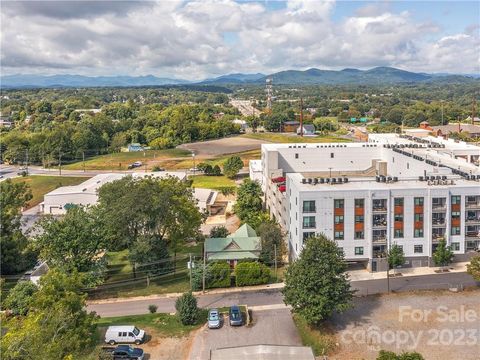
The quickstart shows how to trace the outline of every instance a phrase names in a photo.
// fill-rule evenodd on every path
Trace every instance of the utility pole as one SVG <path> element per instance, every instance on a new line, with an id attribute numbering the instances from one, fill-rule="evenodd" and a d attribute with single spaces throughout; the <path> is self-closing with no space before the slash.
<path id="1" fill-rule="evenodd" d="M 29 151 L 27 147 L 26 152 L 26 165 L 25 163 L 26 171 L 27 176 L 29 173 L 28 167 L 29 159 Z"/>
<path id="2" fill-rule="evenodd" d="M 206 242 L 204 242 L 203 246 L 204 250 L 203 259 L 203 263 L 202 280 L 202 292 L 205 293 L 205 289 L 206 267 Z"/>
<path id="3" fill-rule="evenodd" d="M 189 257 L 189 268 L 190 284 L 190 289 L 192 292 L 192 269 L 193 265 L 192 260 L 192 255 L 190 252 Z"/>
<path id="4" fill-rule="evenodd" d="M 87 171 L 85 169 L 85 153 L 86 152 L 82 151 L 83 166 L 83 172 Z"/>
<path id="5" fill-rule="evenodd" d="M 303 137 L 303 99 L 301 96 L 300 101 L 300 136 Z"/>
<path id="6" fill-rule="evenodd" d="M 442 127 L 444 124 L 444 108 L 443 101 L 441 101 L 441 117 Z"/>
<path id="7" fill-rule="evenodd" d="M 275 273 L 275 277 L 276 281 L 278 281 L 277 270 L 277 251 L 276 244 L 274 244 L 274 263 Z"/>
<path id="8" fill-rule="evenodd" d="M 61 151 L 59 148 L 59 174 L 61 177 Z"/>

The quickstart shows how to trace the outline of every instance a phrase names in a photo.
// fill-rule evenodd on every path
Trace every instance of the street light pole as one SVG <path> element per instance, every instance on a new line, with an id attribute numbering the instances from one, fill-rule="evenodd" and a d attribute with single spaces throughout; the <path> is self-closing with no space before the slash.
<path id="1" fill-rule="evenodd" d="M 205 293 L 205 285 L 206 261 L 206 244 L 205 240 L 203 245 L 204 249 L 203 263 L 202 280 L 202 292 Z"/>
<path id="2" fill-rule="evenodd" d="M 196 152 L 192 151 L 193 165 L 193 175 L 195 176 L 196 167 L 195 160 L 195 153 Z"/>
<path id="3" fill-rule="evenodd" d="M 332 167 L 329 167 L 329 176 L 331 179 L 332 175 Z"/>

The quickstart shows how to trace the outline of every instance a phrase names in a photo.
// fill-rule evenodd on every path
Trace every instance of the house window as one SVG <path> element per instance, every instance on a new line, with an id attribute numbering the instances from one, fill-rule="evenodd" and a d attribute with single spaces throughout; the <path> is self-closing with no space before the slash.
<path id="1" fill-rule="evenodd" d="M 395 229 L 394 232 L 394 237 L 397 238 L 403 238 L 403 230 L 401 229 Z"/>
<path id="2" fill-rule="evenodd" d="M 335 209 L 344 208 L 344 199 L 335 199 L 334 202 L 334 207 Z"/>
<path id="3" fill-rule="evenodd" d="M 451 235 L 460 235 L 460 227 L 452 227 L 451 230 Z"/>
<path id="4" fill-rule="evenodd" d="M 458 242 L 452 242 L 451 245 L 451 249 L 454 251 L 460 251 L 460 243 Z"/>
<path id="5" fill-rule="evenodd" d="M 403 214 L 395 214 L 394 217 L 394 221 L 401 222 L 403 222 L 404 216 L 403 218 Z"/>
<path id="6" fill-rule="evenodd" d="M 334 219 L 335 224 L 343 224 L 344 222 L 344 216 L 335 216 Z"/>
<path id="7" fill-rule="evenodd" d="M 423 245 L 414 245 L 414 253 L 423 253 Z"/>
<path id="8" fill-rule="evenodd" d="M 356 231 L 354 235 L 354 239 L 364 239 L 364 231 Z"/>
<path id="9" fill-rule="evenodd" d="M 454 204 L 460 204 L 461 202 L 461 196 L 452 196 L 451 199 L 451 203 Z"/>
<path id="10" fill-rule="evenodd" d="M 355 208 L 363 208 L 364 206 L 364 199 L 355 199 Z"/>
<path id="11" fill-rule="evenodd" d="M 364 247 L 355 247 L 355 255 L 364 255 Z"/>
<path id="12" fill-rule="evenodd" d="M 424 236 L 424 234 L 423 229 L 414 229 L 414 237 L 416 238 L 420 238 Z"/>
<path id="13" fill-rule="evenodd" d="M 344 238 L 344 232 L 342 231 L 335 231 L 334 234 L 334 239 L 337 240 L 343 240 Z"/>
<path id="14" fill-rule="evenodd" d="M 333 158 L 334 158 L 334 153 L 330 153 L 330 157 Z"/>
<path id="15" fill-rule="evenodd" d="M 394 201 L 394 205 L 397 206 L 403 206 L 404 202 L 404 199 L 402 198 L 395 198 Z"/>
<path id="16" fill-rule="evenodd" d="M 304 243 L 308 238 L 315 236 L 315 232 L 303 232 L 303 236 L 302 238 Z"/>
<path id="17" fill-rule="evenodd" d="M 422 197 L 416 197 L 415 196 L 414 201 L 415 206 L 423 206 L 424 204 L 424 198 Z"/>
<path id="18" fill-rule="evenodd" d="M 315 201 L 313 200 L 309 200 L 307 201 L 303 201 L 303 211 L 304 213 L 308 213 L 315 212 L 316 210 Z"/>
<path id="19" fill-rule="evenodd" d="M 356 215 L 355 218 L 355 223 L 363 223 L 364 221 L 364 216 L 362 215 Z"/>
<path id="20" fill-rule="evenodd" d="M 297 153 L 295 153 L 295 159 L 298 159 L 299 158 L 299 154 Z"/>
<path id="21" fill-rule="evenodd" d="M 414 221 L 417 222 L 423 222 L 424 218 L 424 217 L 423 213 L 419 213 L 421 214 L 414 214 Z"/>
<path id="22" fill-rule="evenodd" d="M 310 228 L 314 228 L 316 227 L 315 220 L 315 216 L 305 216 L 307 217 L 303 217 L 303 228 L 307 228 L 306 229 Z"/>

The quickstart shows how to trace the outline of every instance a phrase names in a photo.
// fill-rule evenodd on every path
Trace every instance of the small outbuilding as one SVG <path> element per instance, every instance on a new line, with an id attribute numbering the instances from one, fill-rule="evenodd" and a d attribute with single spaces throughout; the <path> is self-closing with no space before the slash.
<path id="1" fill-rule="evenodd" d="M 308 136 L 312 136 L 315 135 L 315 129 L 314 125 L 310 124 L 306 124 L 301 127 L 299 126 L 297 129 L 297 134 L 301 134 L 303 132 L 303 136 L 304 135 Z M 303 131 L 302 132 L 302 127 L 303 129 Z"/>

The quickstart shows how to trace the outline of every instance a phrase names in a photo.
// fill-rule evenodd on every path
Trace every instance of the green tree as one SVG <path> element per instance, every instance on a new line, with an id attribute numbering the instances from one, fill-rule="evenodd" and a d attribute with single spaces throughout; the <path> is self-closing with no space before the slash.
<path id="1" fill-rule="evenodd" d="M 433 254 L 433 259 L 436 266 L 444 267 L 449 265 L 453 260 L 454 254 L 450 247 L 446 245 L 446 239 L 441 239 L 434 253 Z"/>
<path id="2" fill-rule="evenodd" d="M 276 251 L 276 259 L 277 263 L 283 263 L 283 258 L 287 252 L 285 237 L 279 225 L 275 223 L 271 222 L 261 223 L 257 229 L 257 233 L 261 239 L 261 247 L 260 260 L 265 263 L 270 265 L 274 264 L 275 258 L 275 249 Z"/>
<path id="3" fill-rule="evenodd" d="M 334 119 L 330 118 L 316 118 L 313 122 L 314 125 L 316 130 L 322 132 L 320 133 L 325 133 L 334 132 L 338 130 L 339 126 L 338 122 Z"/>
<path id="4" fill-rule="evenodd" d="M 101 227 L 94 212 L 86 208 L 79 206 L 75 206 L 68 209 L 66 215 L 60 218 L 47 217 L 39 222 L 40 234 L 35 239 L 35 246 L 39 251 L 40 257 L 48 263 L 50 267 L 56 267 L 68 272 L 76 271 L 94 273 L 98 276 L 103 268 L 104 263 L 102 259 L 99 255 L 104 251 L 105 247 L 104 235 L 101 230 Z"/>
<path id="5" fill-rule="evenodd" d="M 26 315 L 29 310 L 34 297 L 32 296 L 37 292 L 38 288 L 35 284 L 30 281 L 19 281 L 9 292 L 4 304 L 5 308 L 9 309 L 14 315 Z"/>
<path id="6" fill-rule="evenodd" d="M 2 275 L 18 273 L 33 265 L 35 261 L 35 255 L 28 247 L 28 241 L 21 230 L 21 210 L 32 197 L 31 191 L 26 183 L 22 182 L 13 183 L 10 179 L 0 182 L 0 236 L 1 258 L 0 262 Z"/>
<path id="7" fill-rule="evenodd" d="M 403 265 L 405 262 L 403 248 L 395 243 L 391 245 L 391 247 L 388 254 L 388 258 L 389 268 L 393 270 L 395 275 L 395 271 L 396 267 Z"/>
<path id="8" fill-rule="evenodd" d="M 128 257 L 133 266 L 147 276 L 165 273 L 173 269 L 173 265 L 170 260 L 170 256 L 168 252 L 166 242 L 157 235 L 141 235 L 130 249 Z"/>
<path id="9" fill-rule="evenodd" d="M 194 325 L 198 318 L 198 313 L 197 300 L 191 292 L 187 292 L 178 298 L 175 303 L 175 307 L 177 312 L 177 315 L 183 325 Z"/>
<path id="10" fill-rule="evenodd" d="M 221 176 L 222 174 L 221 169 L 219 165 L 214 165 L 212 169 L 211 175 L 216 176 Z"/>
<path id="11" fill-rule="evenodd" d="M 3 358 L 7 360 L 19 360 L 42 359 L 63 360 L 67 358 L 82 358 L 87 354 L 91 352 L 96 342 L 96 317 L 94 313 L 89 313 L 85 310 L 86 302 L 86 296 L 81 291 L 85 284 L 82 276 L 75 272 L 68 275 L 53 269 L 40 280 L 40 286 L 31 305 L 30 310 L 26 316 L 10 318 L 5 325 L 6 332 L 1 340 L 1 350 Z"/>
<path id="12" fill-rule="evenodd" d="M 248 223 L 253 226 L 251 223 L 254 218 L 258 216 L 262 209 L 262 199 L 261 197 L 263 194 L 259 183 L 250 179 L 246 179 L 241 186 L 237 189 L 237 201 L 234 206 L 234 210 L 239 217 L 243 223 Z"/>
<path id="13" fill-rule="evenodd" d="M 331 316 L 333 312 L 341 312 L 351 307 L 351 302 L 353 295 L 346 272 L 347 266 L 343 254 L 334 242 L 322 234 L 318 236 L 308 238 L 299 258 L 288 267 L 285 276 L 285 286 L 283 290 L 285 304 L 292 306 L 292 311 L 299 314 L 310 324 L 318 324 L 323 320 Z"/>
<path id="14" fill-rule="evenodd" d="M 210 231 L 210 232 L 209 236 L 212 238 L 225 238 L 230 234 L 225 226 L 214 226 Z"/>
<path id="15" fill-rule="evenodd" d="M 477 255 L 471 259 L 470 264 L 467 265 L 467 271 L 476 281 L 480 281 L 480 255 Z"/>
<path id="16" fill-rule="evenodd" d="M 243 167 L 244 166 L 243 162 L 239 156 L 231 156 L 224 162 L 223 167 L 223 173 L 229 178 L 234 178 Z"/>

